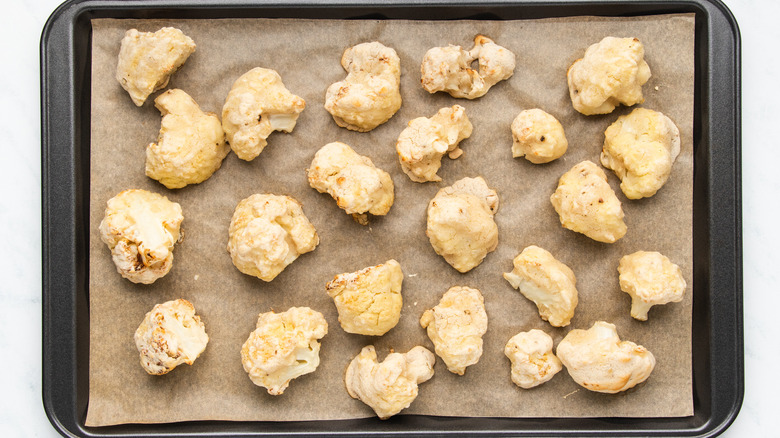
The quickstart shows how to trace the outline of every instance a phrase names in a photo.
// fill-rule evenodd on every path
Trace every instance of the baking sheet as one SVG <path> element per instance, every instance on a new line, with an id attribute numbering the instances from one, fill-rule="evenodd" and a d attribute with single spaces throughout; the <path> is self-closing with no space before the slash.
<path id="1" fill-rule="evenodd" d="M 438 359 L 434 378 L 421 386 L 419 398 L 403 414 L 550 417 L 609 416 L 662 417 L 691 415 L 692 157 L 694 16 L 676 15 L 607 19 L 587 17 L 525 21 L 488 21 L 184 20 L 93 20 L 92 120 L 90 234 L 90 389 L 87 425 L 205 420 L 303 420 L 372 417 L 369 407 L 349 397 L 343 385 L 343 369 L 365 344 L 374 343 L 381 358 L 391 349 L 405 351 L 417 344 L 433 349 L 418 321 L 423 311 L 433 306 L 451 285 L 478 287 L 485 297 L 489 322 L 482 359 L 462 376 L 452 375 Z M 113 78 L 120 39 L 129 27 L 151 32 L 165 25 L 180 27 L 199 47 L 168 85 L 188 91 L 204 110 L 219 113 L 234 79 L 255 66 L 277 69 L 288 88 L 308 102 L 293 134 L 273 133 L 265 151 L 250 164 L 230 154 L 219 171 L 203 184 L 172 191 L 144 176 L 144 146 L 156 139 L 160 117 L 151 100 L 138 109 Z M 630 202 L 620 193 L 615 175 L 608 171 L 610 182 L 624 204 L 629 233 L 614 245 L 602 244 L 562 228 L 548 199 L 562 173 L 586 158 L 597 163 L 605 128 L 628 109 L 622 108 L 607 116 L 582 116 L 571 108 L 565 77 L 566 68 L 591 44 L 608 35 L 639 37 L 654 75 L 645 86 L 645 107 L 661 111 L 673 119 L 681 130 L 682 149 L 667 185 L 653 198 Z M 587 328 L 598 319 L 615 323 L 622 338 L 642 344 L 655 354 L 658 363 L 652 377 L 641 387 L 616 395 L 595 394 L 577 386 L 564 371 L 540 388 L 524 391 L 511 383 L 503 346 L 514 333 L 537 327 L 553 335 L 556 345 L 571 328 Z M 175 248 L 174 268 L 166 277 L 149 286 L 132 284 L 118 275 L 97 230 L 107 199 L 130 187 L 160 192 L 183 205 L 185 240 Z M 316 251 L 302 256 L 270 284 L 235 270 L 225 249 L 229 222 L 237 202 L 256 192 L 282 193 L 298 198 L 322 239 Z M 261 312 L 284 309 L 306 305 L 325 314 L 330 332 L 322 341 L 321 364 L 316 372 L 294 380 L 283 396 L 273 397 L 251 383 L 241 366 L 239 350 Z M 425 235 L 425 208 L 438 189 L 463 177 L 483 175 L 500 196 L 498 248 L 470 273 L 459 274 L 434 253 Z M 368 133 L 355 133 L 337 127 L 323 107 L 325 88 L 346 75 L 338 62 L 345 47 L 373 39 L 395 48 L 401 58 L 403 107 L 389 122 Z M 387 217 L 372 218 L 370 226 L 362 227 L 337 208 L 333 199 L 308 187 L 304 170 L 322 144 L 342 140 L 392 175 L 396 188 L 396 202 Z M 419 63 L 428 48 L 452 43 L 467 46 L 478 32 L 489 36 L 518 55 L 515 75 L 475 102 L 427 93 L 419 85 Z M 404 307 L 399 325 L 381 338 L 345 334 L 338 325 L 337 313 L 324 285 L 335 275 L 389 260 L 396 258 L 404 270 Z M 140 368 L 132 335 L 145 314 L 156 303 L 183 297 L 194 303 L 212 340 L 194 366 L 181 366 L 166 376 L 149 376 Z M 465 153 L 457 160 L 444 159 L 439 183 L 414 184 L 401 171 L 394 148 L 395 139 L 411 118 L 433 115 L 440 107 L 464 105 L 475 131 L 461 146 Z M 569 328 L 555 329 L 539 318 L 536 308 L 500 276 L 511 269 L 512 258 L 528 244 L 542 245 L 577 274 L 580 304 Z M 619 290 L 616 267 L 621 256 L 639 250 L 658 250 L 682 267 L 689 288 L 683 302 L 653 308 L 646 323 L 629 317 L 630 298 Z M 563 158 L 542 166 L 511 158 L 511 121 L 522 109 L 542 107 L 562 121 L 570 146 Z"/>

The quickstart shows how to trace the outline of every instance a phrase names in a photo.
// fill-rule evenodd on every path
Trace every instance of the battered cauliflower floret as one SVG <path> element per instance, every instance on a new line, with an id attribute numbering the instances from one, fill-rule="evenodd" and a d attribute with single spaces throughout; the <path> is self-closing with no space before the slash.
<path id="1" fill-rule="evenodd" d="M 324 106 L 339 126 L 358 132 L 367 132 L 386 122 L 398 111 L 402 102 L 400 91 L 400 59 L 395 50 L 377 42 L 359 44 L 345 50 L 340 63 L 348 74 L 344 80 L 334 83 L 327 89 Z"/>
<path id="2" fill-rule="evenodd" d="M 507 49 L 494 43 L 489 37 L 478 35 L 474 39 L 475 45 L 469 52 L 459 46 L 435 47 L 429 50 L 424 56 L 421 67 L 422 85 L 425 90 L 432 94 L 439 91 L 444 91 L 457 98 L 475 99 L 485 95 L 493 85 L 512 76 L 515 66 L 515 55 Z M 477 59 L 479 65 L 478 71 L 471 68 L 471 63 Z"/>
<path id="3" fill-rule="evenodd" d="M 102 241 L 107 244 L 112 254 L 112 258 L 121 276 L 135 283 L 150 284 L 167 274 L 172 266 L 174 244 L 181 240 L 180 227 L 183 220 L 182 209 L 178 203 L 170 201 L 164 196 L 144 190 L 135 189 L 123 191 L 108 201 L 104 217 L 99 226 Z"/>
<path id="4" fill-rule="evenodd" d="M 608 182 L 605 172 L 591 161 L 583 161 L 573 167 L 561 177 L 557 188 L 551 197 L 551 202 L 559 216 L 562 226 L 573 231 L 584 234 L 594 240 L 606 243 L 613 243 L 625 235 L 627 227 L 623 220 L 624 215 L 621 204 Z"/>
<path id="5" fill-rule="evenodd" d="M 315 155 L 310 167 L 306 170 L 310 186 L 321 193 L 329 193 L 336 201 L 338 206 L 360 223 L 364 225 L 368 223 L 366 212 L 375 215 L 387 215 L 394 201 L 394 187 L 392 179 L 388 173 L 374 166 L 369 158 L 358 154 L 349 146 L 340 142 L 332 142 L 322 147 Z"/>
<path id="6" fill-rule="evenodd" d="M 519 289 L 524 296 L 536 304 L 541 317 L 555 327 L 563 327 L 569 324 L 578 303 L 578 293 L 576 287 L 576 279 L 572 270 L 566 265 L 554 258 L 552 254 L 542 248 L 533 245 L 524 249 L 513 261 L 514 269 L 509 273 L 504 273 L 504 277 L 514 288 Z"/>
<path id="7" fill-rule="evenodd" d="M 488 320 L 484 304 L 484 299 L 479 290 L 467 287 L 454 286 L 445 293 L 437 306 L 424 312 L 420 320 L 421 327 L 427 328 L 427 333 L 434 345 L 436 354 L 445 362 L 449 371 L 455 374 L 464 375 L 466 367 L 478 363 L 483 351 L 483 342 L 482 337 L 487 330 Z"/>
<path id="8" fill-rule="evenodd" d="M 614 325 L 603 321 L 598 321 L 588 330 L 571 330 L 559 344 L 556 351 L 558 357 L 576 383 L 589 390 L 604 393 L 617 393 L 633 387 L 646 380 L 650 375 L 655 365 L 655 358 L 646 348 L 629 341 L 620 341 Z"/>
<path id="9" fill-rule="evenodd" d="M 568 143 L 562 125 L 555 117 L 540 109 L 523 110 L 514 120 L 511 125 L 511 130 L 513 137 L 512 153 L 515 158 L 522 157 L 534 164 L 548 163 L 560 157 L 567 151 Z"/>
<path id="10" fill-rule="evenodd" d="M 211 113 L 204 113 L 193 99 L 182 90 L 172 89 L 161 94 L 155 100 L 155 105 L 161 113 L 162 117 L 161 127 L 157 142 L 148 145 L 146 151 L 146 175 L 158 181 L 170 189 L 181 188 L 189 184 L 196 184 L 204 181 L 220 168 L 222 161 L 229 152 L 229 148 L 225 143 L 225 135 L 218 117 Z"/>
<path id="11" fill-rule="evenodd" d="M 425 348 L 418 346 L 403 354 L 394 352 L 387 355 L 384 361 L 379 364 L 374 345 L 367 345 L 351 362 L 346 370 L 345 381 L 346 387 L 350 396 L 360 400 L 372 408 L 380 419 L 386 419 L 398 413 L 409 406 L 418 395 L 418 385 L 431 379 L 434 374 L 433 366 L 435 362 L 434 354 Z"/>
<path id="12" fill-rule="evenodd" d="M 631 316 L 636 319 L 644 321 L 648 320 L 648 312 L 653 305 L 660 305 L 672 302 L 680 302 L 683 298 L 687 285 L 679 266 L 673 263 L 665 256 L 657 252 L 638 251 L 621 258 L 618 269 L 620 286 L 622 291 L 627 293 L 632 297 Z"/>
<path id="13" fill-rule="evenodd" d="M 140 32 L 135 29 L 128 30 L 122 40 L 118 58 L 116 77 L 120 84 L 129 94 L 134 103 L 141 107 L 150 94 L 166 86 L 171 75 L 182 66 L 187 59 L 195 50 L 196 46 L 193 40 L 177 28 L 165 27 L 155 32 Z"/>
<path id="14" fill-rule="evenodd" d="M 441 161 L 444 154 L 448 154 L 451 159 L 456 159 L 464 153 L 458 146 L 461 141 L 471 135 L 473 127 L 465 113 L 465 107 L 455 105 L 450 108 L 441 108 L 436 115 L 429 118 L 421 117 L 411 120 L 406 128 L 400 134 L 396 144 L 396 148 L 403 171 L 415 182 L 442 181 L 437 172 L 441 166 Z"/>
<path id="15" fill-rule="evenodd" d="M 254 384 L 266 388 L 270 395 L 281 395 L 288 386 L 292 379 L 315 371 L 319 364 L 320 339 L 327 335 L 328 325 L 322 314 L 307 307 L 293 307 L 282 313 L 266 312 L 259 315 L 256 327 L 241 348 L 242 365 Z"/>
<path id="16" fill-rule="evenodd" d="M 305 109 L 305 100 L 291 93 L 284 85 L 280 76 L 276 71 L 257 67 L 239 77 L 234 83 L 228 95 L 222 110 L 223 127 L 231 148 L 241 160 L 251 161 L 259 155 L 267 145 L 266 139 L 275 131 L 292 132 L 296 124 L 299 114 Z"/>
<path id="17" fill-rule="evenodd" d="M 482 177 L 464 178 L 456 182 L 451 186 L 441 189 L 429 203 L 427 211 L 427 228 L 426 233 L 436 253 L 444 257 L 446 261 L 458 271 L 464 273 L 479 265 L 489 252 L 494 251 L 498 243 L 498 228 L 493 218 L 499 207 L 499 199 L 496 192 L 489 188 Z"/>
<path id="18" fill-rule="evenodd" d="M 571 100 L 575 109 L 584 115 L 604 114 L 611 113 L 619 103 L 628 106 L 644 102 L 642 87 L 651 77 L 651 71 L 644 59 L 644 47 L 637 38 L 624 38 L 606 37 L 600 42 L 592 45 L 587 49 L 583 58 L 574 62 L 567 72 L 567 76 Z"/>
<path id="19" fill-rule="evenodd" d="M 403 302 L 401 293 L 403 274 L 399 263 L 392 259 L 383 264 L 368 267 L 356 272 L 337 275 L 333 280 L 326 285 L 327 292 L 334 301 L 338 311 L 341 326 L 345 332 L 373 336 L 381 336 L 397 325 L 399 320 Z"/>
<path id="20" fill-rule="evenodd" d="M 140 354 L 140 362 L 145 371 L 151 375 L 164 375 L 183 363 L 191 365 L 206 348 L 209 338 L 206 333 L 204 324 L 196 313 L 194 307 L 188 300 L 178 299 L 155 305 L 147 314 L 135 333 L 134 338 L 136 346 Z"/>
<path id="21" fill-rule="evenodd" d="M 519 333 L 511 338 L 505 346 L 504 353 L 510 360 L 512 364 L 511 371 L 511 378 L 514 383 L 524 389 L 529 389 L 540 385 L 552 379 L 562 368 L 561 361 L 552 353 L 553 339 L 547 334 L 541 330 L 534 329 Z"/>
<path id="22" fill-rule="evenodd" d="M 628 199 L 637 199 L 653 196 L 666 182 L 670 176 L 672 165 L 680 152 L 680 133 L 674 122 L 662 113 L 638 107 L 628 115 L 619 117 L 605 132 L 605 140 L 601 155 L 601 164 L 607 168 L 612 169 L 622 181 L 620 187 Z"/>
<path id="23" fill-rule="evenodd" d="M 300 255 L 314 250 L 320 241 L 315 229 L 304 214 L 300 203 L 291 197 L 269 194 L 255 194 L 239 202 L 236 208 L 229 229 L 229 239 L 227 249 L 231 256 L 234 265 L 243 273 L 257 277 L 265 281 L 270 282 Z"/>

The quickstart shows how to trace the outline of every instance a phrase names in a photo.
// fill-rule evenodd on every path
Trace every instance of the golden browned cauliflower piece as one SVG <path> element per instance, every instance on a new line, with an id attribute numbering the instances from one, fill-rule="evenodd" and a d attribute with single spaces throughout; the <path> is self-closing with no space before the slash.
<path id="1" fill-rule="evenodd" d="M 619 103 L 628 106 L 644 102 L 641 88 L 651 76 L 650 68 L 644 59 L 644 47 L 637 38 L 625 38 L 605 37 L 601 42 L 592 45 L 587 49 L 583 58 L 574 62 L 567 72 L 567 76 L 571 100 L 575 109 L 585 115 L 604 114 L 611 113 Z"/>
<path id="2" fill-rule="evenodd" d="M 267 138 L 275 131 L 292 132 L 296 124 L 299 114 L 305 109 L 305 100 L 291 93 L 284 85 L 280 76 L 276 71 L 257 67 L 240 76 L 234 83 L 226 99 L 222 112 L 223 127 L 231 148 L 241 160 L 250 161 L 257 157 L 267 145 Z"/>
<path id="3" fill-rule="evenodd" d="M 194 100 L 184 91 L 177 89 L 170 89 L 155 98 L 155 105 L 161 113 L 162 117 L 161 127 L 157 142 L 148 145 L 146 151 L 146 175 L 158 181 L 170 189 L 181 188 L 189 184 L 196 184 L 204 181 L 220 168 L 222 161 L 230 151 L 225 142 L 225 136 L 218 118 L 215 114 L 203 112 Z"/>
<path id="4" fill-rule="evenodd" d="M 150 94 L 166 86 L 171 75 L 182 66 L 187 59 L 195 50 L 196 46 L 193 40 L 177 28 L 165 27 L 155 32 L 140 32 L 135 29 L 128 30 L 122 40 L 118 58 L 116 77 L 120 84 L 129 94 L 134 103 L 141 107 Z"/>
<path id="5" fill-rule="evenodd" d="M 379 364 L 374 345 L 367 345 L 351 362 L 346 370 L 345 381 L 347 390 L 351 397 L 358 399 L 372 408 L 380 419 L 386 419 L 398 413 L 409 406 L 418 395 L 418 385 L 431 379 L 434 374 L 433 366 L 435 362 L 435 356 L 424 347 L 418 346 L 403 354 L 394 352 L 387 355 L 384 361 Z"/>
<path id="6" fill-rule="evenodd" d="M 489 37 L 478 35 L 474 38 L 475 45 L 469 52 L 459 46 L 434 47 L 425 54 L 421 65 L 422 85 L 425 90 L 432 94 L 439 91 L 444 91 L 457 98 L 475 99 L 485 95 L 493 85 L 512 76 L 515 66 L 515 55 L 507 49 L 494 43 Z M 477 71 L 471 68 L 472 64 L 477 59 L 479 66 Z"/>
<path id="7" fill-rule="evenodd" d="M 135 333 L 134 340 L 140 355 L 140 362 L 145 371 L 151 375 L 164 375 L 183 363 L 191 365 L 206 348 L 209 338 L 206 333 L 204 324 L 196 313 L 194 307 L 188 300 L 178 299 L 155 305 L 147 314 Z"/>
<path id="8" fill-rule="evenodd" d="M 559 216 L 563 227 L 586 235 L 592 239 L 600 242 L 613 243 L 625 235 L 627 227 L 623 220 L 624 215 L 621 204 L 614 192 L 608 183 L 606 175 L 603 170 L 590 161 L 583 161 L 573 167 L 561 177 L 557 188 L 551 197 L 551 202 Z"/>
<path id="9" fill-rule="evenodd" d="M 514 120 L 511 125 L 513 140 L 512 152 L 514 157 L 522 157 L 534 164 L 548 163 L 560 157 L 567 151 L 568 143 L 562 125 L 555 117 L 540 109 L 529 109 L 521 112 Z"/>
<path id="10" fill-rule="evenodd" d="M 487 254 L 496 249 L 498 242 L 498 228 L 493 218 L 499 207 L 499 199 L 496 192 L 489 188 L 482 177 L 464 178 L 456 182 L 451 186 L 441 189 L 429 203 L 427 211 L 427 228 L 426 233 L 436 253 L 440 255 L 459 272 L 467 272 L 480 264 Z"/>
<path id="11" fill-rule="evenodd" d="M 358 154 L 349 146 L 340 142 L 332 142 L 322 147 L 315 155 L 310 167 L 306 170 L 310 186 L 321 193 L 329 193 L 336 201 L 338 206 L 360 223 L 366 225 L 368 221 L 366 213 L 374 215 L 387 215 L 394 201 L 394 187 L 392 179 L 388 173 L 374 166 L 369 158 Z"/>
<path id="12" fill-rule="evenodd" d="M 174 244 L 181 240 L 180 227 L 183 217 L 180 204 L 168 200 L 165 196 L 139 189 L 122 191 L 108 201 L 104 217 L 99 226 L 102 241 L 107 244 L 112 254 L 112 258 L 121 276 L 135 283 L 150 284 L 167 274 L 172 266 Z"/>
<path id="13" fill-rule="evenodd" d="M 556 351 L 558 357 L 576 383 L 591 391 L 606 393 L 617 393 L 631 388 L 644 381 L 650 376 L 655 364 L 655 357 L 645 348 L 629 341 L 620 341 L 614 325 L 603 321 L 598 321 L 588 330 L 575 329 L 569 332 L 559 344 Z"/>
<path id="14" fill-rule="evenodd" d="M 601 155 L 601 164 L 607 168 L 612 169 L 622 181 L 620 187 L 628 199 L 637 199 L 653 196 L 667 181 L 671 172 L 672 165 L 680 152 L 680 133 L 673 121 L 660 112 L 642 108 L 637 108 L 628 115 L 620 116 L 605 132 L 605 140 Z"/>
<path id="15" fill-rule="evenodd" d="M 445 362 L 449 371 L 455 374 L 464 375 L 466 367 L 478 363 L 483 351 L 483 342 L 482 337 L 487 330 L 488 320 L 484 304 L 484 299 L 479 290 L 467 287 L 456 286 L 449 289 L 443 296 L 437 306 L 424 312 L 420 320 L 421 326 L 427 329 L 427 333 L 434 345 L 436 354 Z"/>
<path id="16" fill-rule="evenodd" d="M 395 50 L 377 42 L 359 44 L 345 50 L 340 63 L 348 74 L 344 80 L 334 83 L 327 89 L 324 106 L 339 126 L 358 132 L 367 132 L 386 122 L 398 111 L 402 102 L 400 91 L 400 59 Z"/>
<path id="17" fill-rule="evenodd" d="M 458 146 L 461 141 L 471 135 L 473 127 L 465 113 L 465 108 L 459 105 L 455 105 L 450 108 L 443 108 L 430 118 L 421 117 L 411 120 L 406 128 L 400 134 L 396 144 L 396 148 L 403 171 L 415 182 L 442 181 L 437 172 L 441 166 L 441 161 L 444 154 L 448 154 L 451 159 L 456 159 L 464 153 Z"/>
<path id="18" fill-rule="evenodd" d="M 319 364 L 320 339 L 327 335 L 328 325 L 322 314 L 307 307 L 293 307 L 284 312 L 278 313 L 271 311 L 259 315 L 256 327 L 241 348 L 241 356 L 244 369 L 253 383 L 266 389 L 270 395 L 281 395 L 288 386 L 292 379 L 315 371 Z"/>
<path id="19" fill-rule="evenodd" d="M 340 274 L 325 286 L 330 297 L 334 299 L 338 312 L 341 326 L 345 332 L 373 336 L 381 336 L 397 325 L 399 320 L 403 302 L 401 293 L 403 274 L 399 263 L 392 259 L 383 264 L 368 267 L 356 272 Z"/>
<path id="20" fill-rule="evenodd" d="M 300 203 L 291 197 L 269 194 L 255 194 L 239 202 L 236 208 L 229 229 L 229 239 L 227 249 L 231 256 L 234 265 L 243 273 L 257 277 L 267 282 L 271 281 L 300 255 L 314 250 L 320 241 L 315 229 L 304 214 Z"/>
<path id="21" fill-rule="evenodd" d="M 519 333 L 511 338 L 505 346 L 504 353 L 510 360 L 512 364 L 511 371 L 511 378 L 514 383 L 524 389 L 530 389 L 551 380 L 562 368 L 561 361 L 552 353 L 553 339 L 547 334 L 537 328 L 526 332 Z"/>
<path id="22" fill-rule="evenodd" d="M 665 256 L 657 252 L 638 251 L 621 258 L 618 269 L 620 286 L 622 291 L 627 293 L 632 297 L 631 316 L 638 320 L 646 321 L 648 317 L 648 312 L 653 305 L 660 305 L 672 302 L 680 302 L 683 298 L 687 285 L 679 266 L 673 263 Z"/>
<path id="23" fill-rule="evenodd" d="M 563 327 L 569 324 L 578 303 L 578 295 L 575 275 L 569 267 L 554 258 L 552 254 L 542 248 L 531 245 L 524 249 L 513 261 L 514 269 L 509 273 L 504 273 L 504 277 L 514 288 L 519 289 L 522 294 L 537 305 L 541 317 L 555 327 Z"/>

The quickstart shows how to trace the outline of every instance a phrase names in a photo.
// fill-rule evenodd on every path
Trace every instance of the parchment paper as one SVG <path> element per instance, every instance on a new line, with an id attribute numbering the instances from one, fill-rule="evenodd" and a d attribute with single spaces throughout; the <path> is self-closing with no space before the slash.
<path id="1" fill-rule="evenodd" d="M 434 349 L 418 321 L 423 311 L 437 304 L 443 293 L 454 284 L 480 288 L 485 298 L 489 322 L 481 361 L 457 377 L 438 358 L 433 379 L 421 385 L 419 397 L 404 413 L 448 416 L 581 417 L 663 417 L 691 415 L 692 165 L 692 137 L 694 70 L 694 16 L 670 15 L 615 19 L 586 17 L 521 21 L 323 21 L 267 19 L 193 20 L 93 20 L 90 242 L 90 366 L 88 426 L 194 420 L 304 420 L 373 417 L 371 409 L 348 395 L 343 382 L 345 367 L 364 345 L 375 344 L 381 361 L 391 348 L 402 353 L 418 344 Z M 120 40 L 128 28 L 152 32 L 163 26 L 177 26 L 196 41 L 197 49 L 168 85 L 188 92 L 204 110 L 219 113 L 235 78 L 257 65 L 278 70 L 286 86 L 308 103 L 292 134 L 273 133 L 264 152 L 252 162 L 240 161 L 232 152 L 213 176 L 202 184 L 171 191 L 144 175 L 145 146 L 156 139 L 161 120 L 151 98 L 138 109 L 114 78 Z M 610 115 L 585 117 L 572 109 L 565 79 L 567 68 L 592 44 L 609 35 L 639 37 L 654 75 L 644 87 L 645 107 L 664 112 L 681 130 L 682 150 L 667 184 L 652 199 L 626 200 L 612 171 L 606 171 L 626 213 L 627 235 L 612 246 L 563 229 L 549 199 L 563 173 L 582 160 L 598 161 L 606 127 L 631 109 L 620 108 Z M 503 353 L 504 344 L 516 333 L 537 327 L 553 335 L 556 345 L 571 328 L 588 329 L 597 319 L 616 323 L 620 337 L 648 347 L 658 363 L 647 383 L 618 395 L 597 394 L 581 388 L 563 371 L 549 382 L 533 390 L 521 390 L 510 381 L 510 363 Z M 108 199 L 130 187 L 160 192 L 183 206 L 185 239 L 175 248 L 173 270 L 151 286 L 135 285 L 119 276 L 97 231 Z M 270 283 L 242 274 L 233 266 L 226 249 L 229 222 L 237 202 L 258 191 L 290 195 L 303 203 L 304 211 L 318 231 L 321 242 L 314 252 L 303 255 Z M 275 397 L 251 383 L 240 362 L 240 349 L 261 312 L 285 310 L 292 306 L 308 306 L 325 314 L 330 332 L 322 340 L 321 363 L 316 372 L 294 380 L 283 395 Z M 463 177 L 482 175 L 499 194 L 499 246 L 478 268 L 461 275 L 435 254 L 425 235 L 426 205 L 439 189 Z M 344 48 L 373 39 L 395 48 L 401 58 L 403 106 L 390 121 L 367 134 L 339 129 L 323 106 L 326 87 L 346 76 L 339 62 Z M 305 171 L 319 147 L 334 140 L 347 143 L 393 176 L 396 200 L 388 216 L 371 218 L 370 226 L 361 226 L 337 207 L 333 199 L 308 187 Z M 382 338 L 346 334 L 338 324 L 336 310 L 324 287 L 333 276 L 390 260 L 398 259 L 405 273 L 401 322 Z M 470 48 L 475 34 L 486 34 L 518 55 L 515 75 L 474 102 L 426 92 L 420 87 L 420 62 L 427 49 L 452 43 Z M 141 367 L 132 334 L 154 304 L 178 298 L 190 300 L 204 321 L 211 342 L 193 366 L 182 365 L 165 376 L 148 376 Z M 463 105 L 474 126 L 473 135 L 460 144 L 465 154 L 455 161 L 444 158 L 439 183 L 414 184 L 401 170 L 393 144 L 411 118 L 432 116 L 440 107 Z M 580 303 L 569 328 L 554 328 L 540 318 L 535 306 L 501 277 L 512 268 L 512 260 L 526 245 L 541 245 L 574 270 Z M 629 317 L 630 297 L 619 289 L 617 267 L 620 257 L 638 250 L 658 250 L 682 267 L 689 288 L 682 303 L 653 307 L 646 323 Z M 569 141 L 568 153 L 551 164 L 537 165 L 511 157 L 510 123 L 522 109 L 542 107 L 562 121 Z"/>

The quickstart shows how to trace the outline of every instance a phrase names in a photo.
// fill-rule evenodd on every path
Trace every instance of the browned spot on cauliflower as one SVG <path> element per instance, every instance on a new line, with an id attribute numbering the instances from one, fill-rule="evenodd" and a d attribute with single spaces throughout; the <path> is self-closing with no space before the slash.
<path id="1" fill-rule="evenodd" d="M 680 267 L 673 263 L 665 256 L 657 252 L 638 251 L 621 258 L 618 269 L 620 286 L 622 291 L 627 293 L 632 297 L 631 316 L 636 319 L 644 321 L 648 320 L 648 312 L 652 306 L 666 304 L 672 302 L 680 302 L 683 298 L 687 285 L 683 277 Z"/>
<path id="2" fill-rule="evenodd" d="M 510 360 L 512 364 L 511 371 L 511 378 L 514 383 L 524 389 L 529 389 L 540 385 L 552 379 L 562 368 L 561 361 L 552 353 L 553 341 L 548 334 L 540 330 L 534 329 L 519 333 L 509 340 L 505 347 L 504 353 Z"/>

